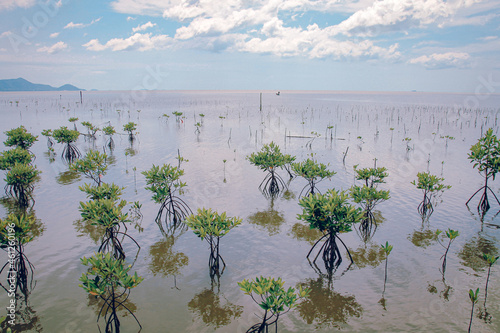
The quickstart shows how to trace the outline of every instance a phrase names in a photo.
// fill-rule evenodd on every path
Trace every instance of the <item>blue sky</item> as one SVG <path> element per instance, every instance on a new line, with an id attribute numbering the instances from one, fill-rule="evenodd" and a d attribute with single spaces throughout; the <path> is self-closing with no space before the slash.
<path id="1" fill-rule="evenodd" d="M 58 86 L 69 83 L 88 90 L 180 89 L 303 90 L 403 91 L 469 92 L 500 92 L 500 0 L 261 0 L 148 0 L 81 1 L 73 0 L 0 0 L 0 79 L 23 77 L 33 82 Z"/>

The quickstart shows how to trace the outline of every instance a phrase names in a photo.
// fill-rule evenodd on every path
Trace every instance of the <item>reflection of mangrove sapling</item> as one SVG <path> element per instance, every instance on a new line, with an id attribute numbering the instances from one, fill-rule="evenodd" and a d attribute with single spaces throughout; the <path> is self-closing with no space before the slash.
<path id="1" fill-rule="evenodd" d="M 205 239 L 209 243 L 211 252 L 209 261 L 210 273 L 211 277 L 222 274 L 226 266 L 224 261 L 220 254 L 219 248 L 220 238 L 227 234 L 231 229 L 241 224 L 242 219 L 235 217 L 227 217 L 225 212 L 219 215 L 217 212 L 210 209 L 198 209 L 196 214 L 193 214 L 186 218 L 186 223 L 201 240 Z M 222 262 L 222 270 L 221 267 L 221 260 Z"/>
<path id="2" fill-rule="evenodd" d="M 168 164 L 165 164 L 161 167 L 153 165 L 151 169 L 141 173 L 146 177 L 146 182 L 149 186 L 145 188 L 153 193 L 153 200 L 161 206 L 157 215 L 156 221 L 162 230 L 161 222 L 164 209 L 165 211 L 165 224 L 168 229 L 177 228 L 180 223 L 189 215 L 193 213 L 184 201 L 175 195 L 176 191 L 181 189 L 186 186 L 186 183 L 180 181 L 180 177 L 184 174 L 184 171 L 178 167 L 174 167 Z M 173 224 L 169 227 L 170 221 Z"/>
<path id="3" fill-rule="evenodd" d="M 250 162 L 250 163 L 258 167 L 268 173 L 259 186 L 259 188 L 266 196 L 274 197 L 287 188 L 286 184 L 276 171 L 277 167 L 282 168 L 287 164 L 292 162 L 296 159 L 288 154 L 286 155 L 282 154 L 278 145 L 272 142 L 263 146 L 260 152 L 254 153 L 246 157 Z"/>
<path id="4" fill-rule="evenodd" d="M 130 290 L 140 284 L 143 280 L 136 272 L 131 277 L 128 273 L 132 266 L 124 267 L 122 260 L 118 260 L 114 258 L 109 254 L 96 253 L 95 255 L 89 258 L 84 257 L 80 259 L 82 264 L 89 267 L 88 273 L 83 273 L 79 280 L 82 282 L 79 286 L 91 295 L 98 296 L 105 302 L 99 312 L 97 322 L 102 314 L 106 323 L 105 333 L 120 332 L 120 324 L 117 312 L 117 308 L 121 307 L 125 308 L 134 318 L 142 330 L 142 327 L 138 320 L 131 310 L 124 305 L 130 294 Z"/>
<path id="5" fill-rule="evenodd" d="M 98 150 L 89 150 L 86 155 L 82 158 L 73 162 L 70 166 L 70 170 L 82 173 L 88 178 L 92 179 L 96 184 L 98 186 L 100 186 L 102 182 L 101 178 L 105 175 L 108 167 L 107 162 L 107 155 L 103 153 L 102 155 Z"/>
<path id="6" fill-rule="evenodd" d="M 14 146 L 19 147 L 23 149 L 29 149 L 33 145 L 35 141 L 37 141 L 38 136 L 34 136 L 26 130 L 25 126 L 20 126 L 20 127 L 4 132 L 7 136 L 7 140 L 3 143 L 7 146 L 10 147 Z"/>
<path id="7" fill-rule="evenodd" d="M 95 139 L 95 135 L 100 129 L 91 123 L 89 122 L 84 121 L 83 123 L 82 121 L 82 125 L 87 128 L 87 136 L 91 139 Z"/>
<path id="8" fill-rule="evenodd" d="M 70 130 L 65 126 L 63 126 L 58 129 L 53 130 L 52 137 L 59 143 L 66 144 L 63 151 L 62 157 L 67 161 L 71 163 L 73 160 L 79 158 L 81 154 L 77 147 L 73 144 L 78 138 L 80 134 L 77 130 Z"/>
<path id="9" fill-rule="evenodd" d="M 26 296 L 28 291 L 32 287 L 34 267 L 24 253 L 24 246 L 31 241 L 34 237 L 32 228 L 35 223 L 35 217 L 32 215 L 19 215 L 11 214 L 5 219 L 0 219 L 0 247 L 7 251 L 9 256 L 9 260 L 0 271 L 0 275 L 8 265 L 9 277 L 7 286 L 11 286 L 13 280 L 15 280 L 15 286 L 14 290 L 10 287 L 8 292 L 16 293 L 18 289 Z"/>
<path id="10" fill-rule="evenodd" d="M 18 203 L 23 207 L 27 207 L 33 199 L 32 194 L 34 188 L 34 184 L 39 178 L 40 171 L 36 169 L 36 167 L 29 164 L 23 164 L 17 163 L 7 172 L 5 180 L 6 184 L 5 189 L 6 194 L 10 195 L 17 199 Z"/>
<path id="11" fill-rule="evenodd" d="M 470 333 L 471 329 L 472 321 L 473 319 L 474 307 L 478 300 L 479 292 L 479 288 L 477 288 L 475 292 L 471 289 L 469 291 L 469 297 L 471 301 L 472 305 L 471 313 L 468 331 Z"/>
<path id="12" fill-rule="evenodd" d="M 493 130 L 490 128 L 483 137 L 480 138 L 477 143 L 471 146 L 468 158 L 474 163 L 473 167 L 478 169 L 479 172 L 484 174 L 485 180 L 484 186 L 482 187 L 473 194 L 466 203 L 467 207 L 471 199 L 479 192 L 484 189 L 484 191 L 480 199 L 478 206 L 478 211 L 486 212 L 490 207 L 487 193 L 488 189 L 493 195 L 500 206 L 500 201 L 488 185 L 488 179 L 491 177 L 494 181 L 496 173 L 500 170 L 500 140 L 493 134 Z"/>
<path id="13" fill-rule="evenodd" d="M 320 241 L 326 238 L 326 242 L 321 247 L 313 262 L 314 264 L 320 253 L 321 253 L 328 272 L 330 272 L 341 264 L 342 258 L 336 240 L 339 239 L 346 249 L 352 262 L 351 254 L 343 242 L 338 236 L 338 233 L 351 231 L 352 224 L 360 222 L 363 217 L 363 213 L 361 209 L 357 209 L 347 202 L 349 196 L 343 191 L 340 192 L 332 189 L 323 195 L 321 194 L 310 195 L 299 200 L 299 204 L 303 209 L 303 213 L 298 215 L 298 218 L 307 222 L 311 229 L 318 229 L 324 234 L 312 247 L 307 256 L 308 259 L 313 250 Z"/>
<path id="14" fill-rule="evenodd" d="M 137 130 L 136 129 L 136 124 L 133 122 L 129 122 L 123 126 L 123 130 L 127 132 L 129 136 L 129 140 L 132 141 L 134 140 L 134 135 L 133 131 Z"/>
<path id="15" fill-rule="evenodd" d="M 109 125 L 110 126 L 103 127 L 102 131 L 108 138 L 106 145 L 111 149 L 113 149 L 115 145 L 114 144 L 113 136 L 116 132 L 113 126 Z"/>
<path id="16" fill-rule="evenodd" d="M 296 306 L 298 300 L 308 297 L 310 290 L 307 288 L 303 289 L 300 285 L 298 291 L 291 287 L 287 290 L 283 288 L 284 282 L 281 278 L 275 279 L 271 277 L 265 278 L 261 276 L 251 281 L 246 279 L 238 283 L 239 287 L 246 295 L 250 295 L 254 302 L 260 306 L 265 312 L 261 322 L 253 326 L 246 331 L 248 333 L 261 333 L 268 332 L 269 327 L 274 323 L 277 331 L 277 322 L 280 316 L 286 313 Z"/>
<path id="17" fill-rule="evenodd" d="M 440 178 L 427 172 L 420 172 L 416 175 L 418 179 L 411 182 L 411 184 L 417 186 L 417 189 L 421 189 L 423 191 L 424 195 L 423 201 L 418 205 L 418 211 L 424 219 L 429 217 L 433 213 L 433 209 L 432 200 L 435 196 L 440 195 L 444 190 L 452 188 L 450 187 L 452 186 L 443 184 L 440 182 L 444 181 L 444 178 Z"/>
<path id="18" fill-rule="evenodd" d="M 299 196 L 301 196 L 304 189 L 308 188 L 307 192 L 303 195 L 307 196 L 310 194 L 314 194 L 316 189 L 316 185 L 320 182 L 326 178 L 330 178 L 337 173 L 327 169 L 327 165 L 308 158 L 308 159 L 302 162 L 292 163 L 291 166 L 293 172 L 297 175 L 302 177 L 308 181 L 308 185 L 303 188 Z"/>
<path id="19" fill-rule="evenodd" d="M 105 233 L 102 238 L 98 252 L 108 253 L 109 252 L 113 252 L 114 257 L 117 259 L 125 259 L 125 254 L 120 240 L 118 237 L 121 235 L 128 237 L 140 248 L 139 244 L 130 236 L 125 233 L 120 231 L 120 222 L 126 227 L 125 223 L 131 222 L 128 218 L 128 214 L 121 211 L 127 203 L 124 199 L 119 202 L 113 199 L 102 199 L 100 200 L 93 200 L 86 202 L 80 202 L 80 209 L 81 215 L 84 221 L 91 221 L 91 225 L 101 226 L 105 229 Z"/>
<path id="20" fill-rule="evenodd" d="M 442 269 L 443 278 L 444 278 L 446 267 L 447 255 L 450 247 L 453 241 L 459 236 L 459 232 L 451 229 L 448 229 L 445 233 L 445 238 L 449 239 L 447 246 L 446 244 L 445 246 L 439 238 L 438 239 L 439 244 L 445 248 L 446 250 L 442 257 L 440 258 L 443 258 Z M 442 232 L 441 230 L 437 230 L 435 234 L 439 236 Z"/>

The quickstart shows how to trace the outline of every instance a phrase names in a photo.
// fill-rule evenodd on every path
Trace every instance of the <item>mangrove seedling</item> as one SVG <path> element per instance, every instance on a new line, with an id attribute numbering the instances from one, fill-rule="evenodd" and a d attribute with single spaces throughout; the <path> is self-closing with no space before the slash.
<path id="1" fill-rule="evenodd" d="M 289 155 L 282 154 L 278 145 L 273 142 L 269 144 L 265 144 L 262 148 L 261 151 L 247 156 L 250 163 L 258 167 L 265 172 L 267 172 L 266 176 L 259 186 L 259 188 L 265 196 L 273 197 L 277 196 L 282 191 L 288 189 L 282 178 L 277 173 L 277 168 L 284 168 L 285 165 L 294 161 L 296 158 Z"/>
<path id="2" fill-rule="evenodd" d="M 326 240 L 321 247 L 312 263 L 314 264 L 317 258 L 321 253 L 326 268 L 329 273 L 338 267 L 342 261 L 342 257 L 338 246 L 336 240 L 337 239 L 343 244 L 349 256 L 352 264 L 352 257 L 349 251 L 343 242 L 337 235 L 341 232 L 348 232 L 352 230 L 352 225 L 361 221 L 363 217 L 363 211 L 351 205 L 348 201 L 348 194 L 344 191 L 339 191 L 332 189 L 323 195 L 318 193 L 300 199 L 299 204 L 303 209 L 302 214 L 298 214 L 298 219 L 306 221 L 311 229 L 317 229 L 324 234 L 313 246 L 307 255 L 308 260 L 312 252 L 319 242 L 326 238 Z"/>
<path id="3" fill-rule="evenodd" d="M 223 273 L 226 265 L 225 262 L 221 256 L 219 248 L 220 242 L 220 238 L 227 234 L 233 228 L 241 224 L 242 219 L 235 217 L 227 217 L 225 212 L 219 214 L 215 211 L 203 208 L 196 211 L 198 212 L 187 217 L 186 222 L 187 226 L 202 240 L 205 240 L 209 243 L 211 251 L 209 261 L 210 277 L 219 276 Z"/>
<path id="4" fill-rule="evenodd" d="M 358 165 L 354 165 L 354 170 L 356 173 L 356 179 L 364 181 L 366 186 L 373 188 L 377 184 L 381 183 L 385 183 L 384 178 L 388 177 L 387 169 L 384 167 L 376 167 L 376 158 L 375 160 L 375 164 L 373 168 L 369 168 L 357 169 Z"/>
<path id="5" fill-rule="evenodd" d="M 129 141 L 131 141 L 131 143 L 134 139 L 134 135 L 133 131 L 137 130 L 136 129 L 136 124 L 133 122 L 129 122 L 123 126 L 123 130 L 127 132 L 129 136 Z"/>
<path id="6" fill-rule="evenodd" d="M 175 111 L 171 113 L 175 116 L 176 120 L 176 122 L 180 122 L 181 118 L 183 114 L 183 113 L 178 111 Z"/>
<path id="7" fill-rule="evenodd" d="M 69 163 L 76 159 L 80 158 L 81 154 L 77 147 L 73 144 L 78 138 L 80 134 L 77 130 L 70 130 L 65 126 L 63 126 L 58 129 L 53 130 L 52 137 L 59 143 L 65 144 L 64 151 L 63 149 L 62 157 Z"/>
<path id="8" fill-rule="evenodd" d="M 485 291 L 485 299 L 484 306 L 486 309 L 486 303 L 488 288 L 489 279 L 490 275 L 491 268 L 494 263 L 499 259 L 499 256 L 496 256 L 496 257 L 490 254 L 483 253 L 483 259 L 487 262 L 488 266 L 488 270 L 486 282 Z"/>
<path id="9" fill-rule="evenodd" d="M 35 156 L 27 150 L 19 147 L 17 147 L 0 153 L 0 170 L 10 170 L 16 164 L 30 164 Z"/>
<path id="10" fill-rule="evenodd" d="M 133 241 L 140 250 L 139 244 L 135 240 L 135 239 L 125 233 L 120 231 L 120 223 L 122 223 L 126 229 L 126 223 L 132 222 L 128 219 L 128 214 L 121 211 L 126 206 L 127 202 L 124 200 L 119 201 L 111 199 L 102 199 L 100 200 L 93 200 L 86 202 L 80 202 L 80 209 L 81 215 L 84 221 L 90 221 L 91 225 L 102 226 L 105 230 L 98 252 L 107 253 L 112 252 L 114 257 L 121 260 L 125 259 L 125 253 L 120 240 L 119 236 L 127 237 Z"/>
<path id="11" fill-rule="evenodd" d="M 180 198 L 176 195 L 176 191 L 181 189 L 186 186 L 186 183 L 180 181 L 180 177 L 184 174 L 184 171 L 178 167 L 174 167 L 168 164 L 164 164 L 162 167 L 153 165 L 151 169 L 141 173 L 146 177 L 146 184 L 150 186 L 145 188 L 153 193 L 153 200 L 161 206 L 155 219 L 161 230 L 164 231 L 161 223 L 163 214 L 165 210 L 165 225 L 170 232 L 178 228 L 188 215 L 192 214 L 192 212 L 188 205 Z"/>
<path id="12" fill-rule="evenodd" d="M 41 134 L 46 137 L 47 137 L 47 147 L 50 149 L 53 145 L 54 143 L 51 137 L 52 135 L 52 130 L 50 129 L 45 129 L 44 131 L 43 129 Z"/>
<path id="13" fill-rule="evenodd" d="M 254 302 L 260 306 L 265 312 L 261 322 L 254 325 L 245 332 L 248 333 L 261 333 L 268 332 L 269 327 L 274 324 L 277 332 L 277 323 L 280 316 L 285 314 L 295 307 L 296 307 L 299 300 L 308 297 L 311 290 L 307 288 L 303 289 L 300 285 L 298 291 L 290 286 L 287 291 L 283 286 L 285 282 L 280 278 L 276 279 L 271 277 L 266 278 L 261 276 L 249 281 L 247 278 L 237 284 L 245 294 L 250 296 Z"/>
<path id="14" fill-rule="evenodd" d="M 301 197 L 305 189 L 307 189 L 304 196 L 315 193 L 317 184 L 322 181 L 326 178 L 330 178 L 337 173 L 332 170 L 328 170 L 326 165 L 322 163 L 318 163 L 316 160 L 308 158 L 308 159 L 302 162 L 292 163 L 291 166 L 293 172 L 297 175 L 302 177 L 307 180 L 308 184 L 304 187 L 300 193 L 299 197 Z"/>
<path id="15" fill-rule="evenodd" d="M 449 239 L 448 240 L 448 244 L 444 245 L 440 239 L 438 237 L 438 241 L 441 246 L 446 249 L 446 250 L 442 257 L 440 258 L 443 258 L 442 266 L 442 270 L 443 278 L 444 279 L 446 267 L 447 255 L 450 247 L 453 241 L 459 236 L 459 232 L 451 229 L 449 228 L 445 233 L 444 239 L 445 238 Z M 441 230 L 437 230 L 435 235 L 439 236 L 442 232 Z"/>
<path id="16" fill-rule="evenodd" d="M 74 124 L 74 130 L 77 131 L 77 129 L 76 122 L 80 119 L 76 117 L 71 117 L 67 120 L 70 122 Z"/>
<path id="17" fill-rule="evenodd" d="M 410 143 L 412 139 L 408 137 L 405 138 L 401 141 L 404 141 L 406 144 L 406 151 L 409 152 L 411 150 Z"/>
<path id="18" fill-rule="evenodd" d="M 89 178 L 95 182 L 97 186 L 100 186 L 102 182 L 102 178 L 106 173 L 108 165 L 107 162 L 107 155 L 96 150 L 89 150 L 86 155 L 82 158 L 70 164 L 70 170 L 82 173 L 88 178 Z"/>
<path id="19" fill-rule="evenodd" d="M 384 296 L 386 288 L 387 274 L 388 262 L 388 258 L 393 248 L 392 244 L 391 246 L 386 240 L 385 246 L 383 243 L 381 246 L 386 256 L 385 261 L 385 271 L 384 286 L 383 291 L 382 298 L 384 298 Z"/>
<path id="20" fill-rule="evenodd" d="M 96 200 L 109 199 L 115 201 L 119 199 L 122 194 L 124 187 L 120 187 L 112 182 L 112 184 L 102 183 L 101 186 L 94 186 L 90 184 L 86 183 L 78 188 L 86 194 L 88 199 L 92 200 Z"/>
<path id="21" fill-rule="evenodd" d="M 91 295 L 97 296 L 104 301 L 98 316 L 97 323 L 102 315 L 106 324 L 105 327 L 105 332 L 120 332 L 120 322 L 117 313 L 118 308 L 123 307 L 132 315 L 141 329 L 142 327 L 138 320 L 131 310 L 124 305 L 125 301 L 129 298 L 131 289 L 139 285 L 143 280 L 136 272 L 132 275 L 128 274 L 132 266 L 124 266 L 123 260 L 118 260 L 114 258 L 109 254 L 96 253 L 93 257 L 88 258 L 84 257 L 80 259 L 82 264 L 90 269 L 80 277 L 81 284 L 78 285 Z"/>
<path id="22" fill-rule="evenodd" d="M 7 134 L 7 139 L 4 143 L 6 146 L 11 147 L 13 146 L 22 148 L 23 149 L 29 149 L 37 140 L 38 136 L 34 136 L 27 131 L 25 127 L 21 125 L 20 127 L 12 129 L 3 133 Z"/>
<path id="23" fill-rule="evenodd" d="M 16 163 L 6 174 L 5 183 L 6 181 L 5 190 L 6 194 L 11 196 L 15 198 L 18 202 L 20 206 L 25 207 L 29 206 L 30 202 L 33 201 L 32 193 L 34 188 L 34 184 L 39 178 L 40 171 L 36 169 L 36 167 L 29 164 L 24 164 Z"/>
<path id="24" fill-rule="evenodd" d="M 103 127 L 102 131 L 108 138 L 106 144 L 111 150 L 113 149 L 115 145 L 114 143 L 113 136 L 116 132 L 113 126 L 109 125 L 110 126 Z"/>
<path id="25" fill-rule="evenodd" d="M 468 331 L 470 333 L 471 329 L 472 321 L 473 319 L 474 307 L 478 300 L 479 294 L 479 288 L 477 288 L 475 292 L 471 289 L 469 291 L 469 297 L 471 301 L 472 305 L 471 313 Z"/>
<path id="26" fill-rule="evenodd" d="M 33 231 L 33 227 L 36 221 L 35 216 L 24 214 L 18 215 L 10 213 L 6 219 L 0 219 L 0 247 L 7 251 L 9 256 L 9 260 L 5 264 L 0 270 L 0 275 L 8 266 L 9 277 L 7 285 L 10 286 L 13 279 L 15 282 L 15 288 L 9 287 L 8 293 L 16 293 L 19 289 L 25 296 L 32 287 L 34 267 L 25 254 L 24 250 L 24 246 L 34 239 Z"/>
<path id="27" fill-rule="evenodd" d="M 417 189 L 421 189 L 424 195 L 423 200 L 419 205 L 417 209 L 419 213 L 423 219 L 428 219 L 433 212 L 432 199 L 439 195 L 447 189 L 451 189 L 451 186 L 442 184 L 445 178 L 440 178 L 427 172 L 420 172 L 416 175 L 418 179 L 411 182 L 411 184 L 415 185 Z"/>
<path id="28" fill-rule="evenodd" d="M 500 205 L 500 201 L 488 185 L 488 181 L 491 177 L 494 181 L 496 173 L 500 170 L 500 140 L 493 134 L 493 130 L 490 127 L 487 131 L 484 136 L 479 139 L 477 143 L 471 146 L 468 158 L 474 164 L 473 167 L 478 169 L 478 171 L 484 175 L 484 185 L 471 196 L 466 203 L 467 207 L 473 197 L 483 189 L 483 193 L 480 199 L 477 207 L 478 211 L 485 213 L 490 207 L 488 196 L 488 190 L 492 193 L 499 205 Z"/>
<path id="29" fill-rule="evenodd" d="M 95 135 L 100 129 L 96 126 L 89 122 L 83 120 L 82 125 L 87 128 L 87 136 L 91 139 L 95 139 Z"/>

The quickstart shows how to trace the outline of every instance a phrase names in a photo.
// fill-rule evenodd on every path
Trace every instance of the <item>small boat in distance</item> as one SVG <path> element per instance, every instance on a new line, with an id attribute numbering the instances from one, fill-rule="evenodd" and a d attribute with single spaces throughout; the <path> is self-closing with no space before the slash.
<path id="1" fill-rule="evenodd" d="M 280 91 L 276 92 L 276 95 L 279 96 L 280 96 Z"/>

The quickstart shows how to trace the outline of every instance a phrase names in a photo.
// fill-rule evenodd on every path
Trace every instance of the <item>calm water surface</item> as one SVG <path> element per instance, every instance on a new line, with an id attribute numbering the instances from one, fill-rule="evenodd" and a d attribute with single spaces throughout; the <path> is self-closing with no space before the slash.
<path id="1" fill-rule="evenodd" d="M 82 121 L 89 121 L 101 128 L 111 123 L 120 133 L 124 123 L 132 121 L 138 124 L 137 138 L 131 146 L 125 135 L 115 135 L 110 168 L 103 181 L 126 187 L 123 198 L 131 202 L 140 200 L 144 217 L 139 228 L 129 227 L 129 233 L 142 247 L 135 260 L 136 247 L 124 241 L 128 261 L 144 280 L 132 293 L 127 304 L 140 321 L 144 332 L 244 332 L 259 320 L 260 308 L 238 288 L 237 282 L 260 275 L 282 277 L 287 286 L 307 286 L 312 290 L 309 298 L 279 320 L 278 332 L 329 332 L 333 330 L 368 332 L 462 332 L 467 330 L 470 313 L 469 289 L 481 288 L 473 326 L 473 332 L 500 332 L 500 269 L 493 265 L 486 306 L 491 320 L 477 318 L 484 307 L 485 264 L 478 256 L 483 251 L 498 255 L 500 217 L 495 216 L 500 207 L 494 203 L 482 222 L 475 209 L 476 201 L 469 212 L 464 202 L 482 185 L 482 178 L 467 159 L 467 152 L 486 129 L 492 127 L 498 136 L 497 114 L 500 109 L 500 95 L 472 96 L 463 94 L 300 92 L 264 93 L 261 112 L 258 92 L 188 92 L 84 92 L 82 105 L 78 92 L 48 93 L 0 93 L 0 140 L 5 141 L 5 131 L 23 125 L 40 138 L 32 148 L 42 179 L 36 184 L 34 212 L 44 232 L 26 247 L 26 254 L 35 266 L 36 284 L 18 316 L 17 332 L 98 332 L 96 321 L 100 304 L 78 287 L 80 275 L 86 270 L 78 258 L 92 255 L 98 248 L 99 235 L 80 221 L 79 202 L 87 199 L 78 187 L 89 180 L 69 172 L 67 164 L 61 159 L 62 145 L 55 144 L 56 158 L 50 160 L 42 130 L 72 125 L 67 118 L 79 117 L 78 128 L 83 133 Z M 371 167 L 375 161 L 388 169 L 389 177 L 379 188 L 390 190 L 391 199 L 377 206 L 378 229 L 371 240 L 364 242 L 355 231 L 341 235 L 356 261 L 349 269 L 346 259 L 329 281 L 309 265 L 306 255 L 318 236 L 297 219 L 299 193 L 307 182 L 299 177 L 291 180 L 287 194 L 273 200 L 268 199 L 257 189 L 265 174 L 248 162 L 246 156 L 272 141 L 279 144 L 283 152 L 297 156 L 298 162 L 312 155 L 338 173 L 318 185 L 322 193 L 330 188 L 347 189 L 354 184 L 353 166 Z M 227 267 L 220 279 L 210 280 L 208 264 L 209 247 L 190 231 L 167 236 L 162 234 L 154 220 L 159 207 L 151 200 L 142 171 L 164 163 L 177 164 L 177 152 L 190 161 L 182 164 L 188 186 L 182 197 L 192 209 L 207 207 L 243 218 L 243 224 L 221 239 L 221 251 Z M 452 188 L 441 196 L 429 221 L 424 224 L 416 209 L 423 195 L 411 183 L 419 171 L 428 171 L 443 178 Z M 430 237 L 435 229 L 459 229 L 460 235 L 452 245 L 448 257 L 445 281 L 440 271 L 443 248 Z M 384 259 L 379 246 L 387 241 L 395 246 L 389 258 L 385 305 L 380 303 L 384 285 Z M 105 147 L 105 137 L 99 132 L 95 142 L 86 141 L 82 135 L 76 145 L 82 152 Z M 123 310 L 121 320 L 123 332 L 138 332 L 138 327 L 133 318 Z M 9 210 L 8 200 L 1 200 L 0 217 L 5 217 Z M 6 292 L 0 294 L 0 304 L 9 305 Z M 184 117 L 177 122 L 172 111 L 183 112 Z M 470 109 L 473 98 L 480 100 L 479 108 Z M 497 194 L 500 187 L 496 180 L 491 186 Z M 409 152 L 404 138 L 411 138 Z M 197 122 L 201 122 L 200 133 L 195 132 Z M 0 259 L 5 262 L 8 256 L 3 252 Z"/>

